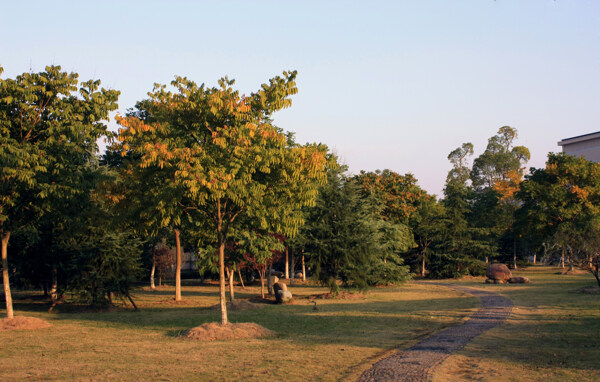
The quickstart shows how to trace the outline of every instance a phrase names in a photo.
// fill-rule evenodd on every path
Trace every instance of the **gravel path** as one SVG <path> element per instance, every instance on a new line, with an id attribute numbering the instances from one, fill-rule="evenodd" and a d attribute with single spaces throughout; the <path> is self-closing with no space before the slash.
<path id="1" fill-rule="evenodd" d="M 482 307 L 463 324 L 446 329 L 420 342 L 408 349 L 401 351 L 376 363 L 362 374 L 358 381 L 362 382 L 373 381 L 428 381 L 434 368 L 444 360 L 452 353 L 462 348 L 473 339 L 488 330 L 502 323 L 509 315 L 512 309 L 512 303 L 507 299 L 496 294 L 465 287 L 448 284 L 435 283 L 435 285 L 445 286 L 477 296 L 481 299 Z"/>

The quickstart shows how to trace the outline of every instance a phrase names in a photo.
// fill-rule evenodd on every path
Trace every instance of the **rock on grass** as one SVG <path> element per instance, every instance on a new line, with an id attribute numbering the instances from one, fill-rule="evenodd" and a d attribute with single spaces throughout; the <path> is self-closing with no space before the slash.
<path id="1" fill-rule="evenodd" d="M 276 336 L 274 332 L 259 325 L 254 323 L 240 323 L 223 325 L 216 323 L 206 323 L 188 330 L 181 335 L 182 338 L 201 341 L 222 341 L 242 339 L 260 338 Z"/>

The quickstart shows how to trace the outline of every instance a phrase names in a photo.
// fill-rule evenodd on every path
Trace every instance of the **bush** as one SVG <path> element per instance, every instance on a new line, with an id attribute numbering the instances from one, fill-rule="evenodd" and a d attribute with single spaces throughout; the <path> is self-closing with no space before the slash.
<path id="1" fill-rule="evenodd" d="M 431 254 L 430 259 L 428 277 L 433 279 L 454 278 L 459 278 L 466 275 L 475 276 L 485 276 L 486 270 L 486 264 L 482 261 L 462 255 L 436 254 Z"/>

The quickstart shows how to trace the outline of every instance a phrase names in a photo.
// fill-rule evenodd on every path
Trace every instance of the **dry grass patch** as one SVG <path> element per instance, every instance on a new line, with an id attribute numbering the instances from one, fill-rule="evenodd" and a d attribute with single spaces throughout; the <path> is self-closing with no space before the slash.
<path id="1" fill-rule="evenodd" d="M 505 323 L 477 337 L 462 350 L 448 358 L 434 373 L 433 382 L 476 381 L 578 381 L 600 381 L 600 315 L 598 295 L 581 293 L 581 289 L 597 289 L 595 280 L 589 273 L 564 275 L 558 274 L 559 268 L 537 266 L 513 272 L 518 275 L 529 277 L 532 284 L 509 284 L 505 285 L 485 284 L 462 280 L 455 283 L 498 293 L 514 302 L 513 312 Z"/>
<path id="2" fill-rule="evenodd" d="M 38 318 L 32 317 L 15 316 L 11 319 L 5 318 L 0 320 L 0 331 L 25 330 L 32 330 L 51 327 L 52 325 L 45 321 Z"/>
<path id="3" fill-rule="evenodd" d="M 174 295 L 174 287 L 166 287 L 156 291 L 144 287 L 134 291 L 134 298 L 140 308 L 138 312 L 122 309 L 100 312 L 47 313 L 47 302 L 31 299 L 24 302 L 16 292 L 15 308 L 18 315 L 34 315 L 52 323 L 53 330 L 0 332 L 0 380 L 61 380 L 128 381 L 151 380 L 256 381 L 272 380 L 301 381 L 311 380 L 328 381 L 355 380 L 370 363 L 393 349 L 409 347 L 421 337 L 458 323 L 478 308 L 477 298 L 437 286 L 410 283 L 402 287 L 376 288 L 357 299 L 324 299 L 318 301 L 319 310 L 314 312 L 310 297 L 328 292 L 325 288 L 303 285 L 289 287 L 296 299 L 293 305 L 258 304 L 261 309 L 231 310 L 228 319 L 233 323 L 255 323 L 274 332 L 277 336 L 236 341 L 204 341 L 182 340 L 179 335 L 188 330 L 220 319 L 220 311 L 210 308 L 219 302 L 218 285 L 184 285 L 182 289 L 183 304 L 174 304 L 166 302 Z M 260 294 L 260 287 L 247 285 L 247 289 L 235 288 L 238 300 L 247 300 Z"/>
<path id="4" fill-rule="evenodd" d="M 188 339 L 200 341 L 224 341 L 244 339 L 255 338 L 274 337 L 275 333 L 255 323 L 242 323 L 222 325 L 217 323 L 206 323 L 182 333 L 181 337 Z"/>

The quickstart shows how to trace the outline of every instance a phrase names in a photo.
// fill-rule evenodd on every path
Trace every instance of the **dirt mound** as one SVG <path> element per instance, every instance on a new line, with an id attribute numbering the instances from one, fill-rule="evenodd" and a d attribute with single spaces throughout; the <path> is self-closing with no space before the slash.
<path id="1" fill-rule="evenodd" d="M 181 335 L 182 338 L 201 341 L 221 341 L 243 339 L 268 337 L 275 336 L 275 333 L 255 323 L 242 323 L 222 325 L 215 323 L 207 323 L 188 330 Z"/>
<path id="2" fill-rule="evenodd" d="M 46 321 L 33 317 L 28 317 L 16 316 L 11 319 L 5 318 L 0 320 L 0 331 L 23 330 L 31 330 L 45 328 L 53 326 Z"/>
<path id="3" fill-rule="evenodd" d="M 227 310 L 235 311 L 244 310 L 251 310 L 259 308 L 263 307 L 262 306 L 258 304 L 245 300 L 235 300 L 232 302 L 227 302 Z M 220 310 L 220 304 L 219 304 L 212 306 L 212 309 L 219 310 Z"/>

